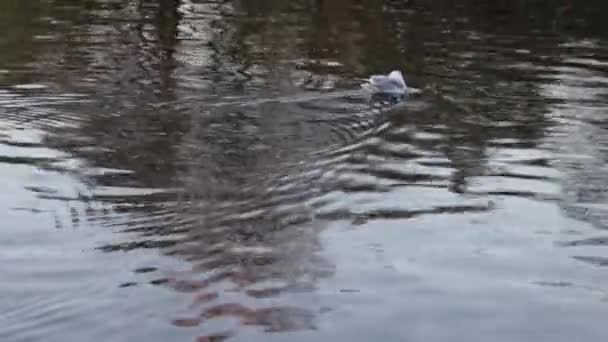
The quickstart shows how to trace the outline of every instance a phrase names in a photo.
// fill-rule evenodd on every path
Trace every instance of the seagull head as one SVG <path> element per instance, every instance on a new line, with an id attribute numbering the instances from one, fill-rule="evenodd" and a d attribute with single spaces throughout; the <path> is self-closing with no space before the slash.
<path id="1" fill-rule="evenodd" d="M 407 86 L 403 78 L 403 76 L 401 72 L 397 70 L 393 70 L 388 76 L 389 79 L 399 84 L 405 89 L 407 88 Z"/>

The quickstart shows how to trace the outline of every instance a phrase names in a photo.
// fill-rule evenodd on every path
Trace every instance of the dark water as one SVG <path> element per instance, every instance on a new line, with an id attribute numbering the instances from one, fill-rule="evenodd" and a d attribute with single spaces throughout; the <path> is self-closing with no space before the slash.
<path id="1" fill-rule="evenodd" d="M 604 341 L 608 333 L 608 163 L 608 27 L 605 21 L 607 1 L 403 1 L 325 1 L 61 0 L 27 1 L 0 1 L 0 255 L 0 341 L 516 341 Z M 423 93 L 398 104 L 373 103 L 358 91 L 360 78 L 398 68 Z"/>

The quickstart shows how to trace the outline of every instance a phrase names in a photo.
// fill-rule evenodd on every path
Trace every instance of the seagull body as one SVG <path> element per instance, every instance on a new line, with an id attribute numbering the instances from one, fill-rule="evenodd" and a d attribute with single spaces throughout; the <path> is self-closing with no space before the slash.
<path id="1" fill-rule="evenodd" d="M 388 76 L 384 75 L 374 75 L 367 79 L 365 83 L 361 85 L 364 89 L 371 92 L 375 94 L 400 95 L 404 95 L 408 92 L 408 88 L 406 84 L 400 71 L 395 70 L 391 72 Z"/>

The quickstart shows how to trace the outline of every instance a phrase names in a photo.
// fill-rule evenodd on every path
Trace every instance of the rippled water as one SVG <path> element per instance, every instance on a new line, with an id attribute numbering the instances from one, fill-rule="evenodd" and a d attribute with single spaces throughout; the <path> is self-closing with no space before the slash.
<path id="1" fill-rule="evenodd" d="M 0 341 L 371 341 L 603 341 L 608 332 L 603 320 L 608 312 L 608 166 L 608 37 L 602 14 L 608 7 L 603 1 L 517 1 L 482 4 L 469 0 L 454 5 L 417 1 L 340 1 L 66 0 L 0 1 L 0 202 L 2 225 L 0 232 Z M 358 90 L 361 78 L 399 68 L 422 93 L 398 103 L 369 98 Z"/>

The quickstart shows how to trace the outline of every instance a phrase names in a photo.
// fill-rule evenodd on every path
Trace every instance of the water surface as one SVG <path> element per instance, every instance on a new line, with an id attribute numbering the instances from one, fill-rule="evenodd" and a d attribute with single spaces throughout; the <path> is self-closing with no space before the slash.
<path id="1" fill-rule="evenodd" d="M 603 320 L 608 312 L 608 234 L 608 116 L 608 37 L 602 14 L 608 9 L 604 1 L 516 1 L 485 4 L 465 0 L 453 5 L 411 1 L 357 1 L 49 0 L 34 2 L 11 0 L 0 2 L 0 206 L 3 225 L 0 234 L 0 340 L 5 341 L 371 341 L 603 341 L 608 332 Z M 360 77 L 402 69 L 408 83 L 424 91 L 397 104 L 371 100 L 359 91 Z"/>

